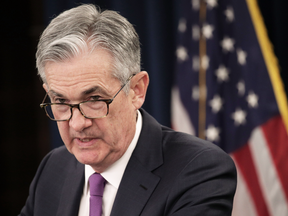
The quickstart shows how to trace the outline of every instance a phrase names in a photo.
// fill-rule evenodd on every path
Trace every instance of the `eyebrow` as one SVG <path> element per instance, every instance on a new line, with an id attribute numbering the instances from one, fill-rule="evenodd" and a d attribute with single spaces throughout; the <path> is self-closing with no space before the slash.
<path id="1" fill-rule="evenodd" d="M 83 96 L 85 96 L 93 93 L 97 93 L 101 94 L 105 97 L 109 97 L 110 95 L 102 88 L 98 86 L 95 86 L 93 87 L 83 91 L 81 94 Z M 54 95 L 55 96 L 60 97 L 64 97 L 64 95 L 55 91 L 51 89 L 52 90 L 47 91 L 50 93 Z"/>
<path id="2" fill-rule="evenodd" d="M 48 94 L 52 93 L 54 96 L 61 97 L 65 97 L 63 95 L 54 91 L 55 90 L 50 89 L 48 92 Z"/>
<path id="3" fill-rule="evenodd" d="M 88 95 L 94 93 L 99 93 L 105 96 L 109 96 L 109 94 L 107 94 L 107 92 L 102 88 L 98 86 L 94 86 L 94 87 L 88 89 L 82 92 L 81 95 L 86 96 L 84 95 Z"/>

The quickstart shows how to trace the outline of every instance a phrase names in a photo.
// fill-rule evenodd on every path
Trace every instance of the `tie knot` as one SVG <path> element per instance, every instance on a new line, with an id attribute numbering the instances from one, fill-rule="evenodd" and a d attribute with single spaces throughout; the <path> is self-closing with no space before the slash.
<path id="1" fill-rule="evenodd" d="M 106 181 L 99 173 L 96 173 L 92 174 L 89 178 L 90 191 L 90 195 L 95 196 L 102 196 L 103 194 L 104 188 Z"/>

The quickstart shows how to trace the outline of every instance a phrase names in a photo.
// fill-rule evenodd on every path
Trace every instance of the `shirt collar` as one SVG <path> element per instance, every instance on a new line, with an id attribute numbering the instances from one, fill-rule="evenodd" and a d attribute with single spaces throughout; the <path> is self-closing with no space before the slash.
<path id="1" fill-rule="evenodd" d="M 119 186 L 126 167 L 131 156 L 135 148 L 139 138 L 142 127 L 142 116 L 139 110 L 137 110 L 138 118 L 137 116 L 136 129 L 135 134 L 133 139 L 128 148 L 122 157 L 119 159 L 107 169 L 103 172 L 101 174 L 105 179 L 108 182 L 112 185 L 113 185 L 117 190 Z M 91 166 L 89 165 L 85 165 L 85 180 L 84 193 L 88 193 L 88 181 L 90 176 L 95 172 Z"/>

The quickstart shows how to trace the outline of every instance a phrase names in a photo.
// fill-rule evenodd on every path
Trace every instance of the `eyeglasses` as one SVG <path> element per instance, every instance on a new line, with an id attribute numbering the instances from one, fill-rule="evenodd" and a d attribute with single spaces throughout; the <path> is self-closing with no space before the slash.
<path id="1" fill-rule="evenodd" d="M 115 98 L 119 93 L 126 85 L 132 78 L 135 74 L 132 74 L 128 79 L 125 84 L 123 84 L 116 94 L 110 99 L 99 99 L 80 102 L 79 104 L 54 103 L 44 103 L 47 97 L 48 93 L 47 92 L 40 106 L 42 108 L 45 110 L 46 114 L 51 120 L 56 121 L 67 121 L 71 119 L 73 114 L 73 108 L 77 108 L 80 112 L 85 118 L 92 119 L 103 118 L 107 116 L 109 112 L 109 104 L 111 104 Z"/>

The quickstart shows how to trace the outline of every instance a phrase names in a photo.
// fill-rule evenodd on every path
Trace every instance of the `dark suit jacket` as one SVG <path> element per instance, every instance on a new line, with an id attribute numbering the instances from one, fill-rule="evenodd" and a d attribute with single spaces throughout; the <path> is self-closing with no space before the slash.
<path id="1" fill-rule="evenodd" d="M 129 161 L 118 190 L 112 210 L 111 216 L 184 216 L 188 215 L 195 216 L 222 216 L 231 215 L 233 201 L 236 185 L 236 172 L 234 164 L 229 156 L 215 145 L 186 134 L 177 132 L 162 126 L 145 111 L 141 110 L 143 118 L 143 127 L 136 147 Z M 30 187 L 29 196 L 25 205 L 20 214 L 22 216 L 77 216 L 84 183 L 84 165 L 79 163 L 63 146 L 49 153 L 41 163 Z"/>

